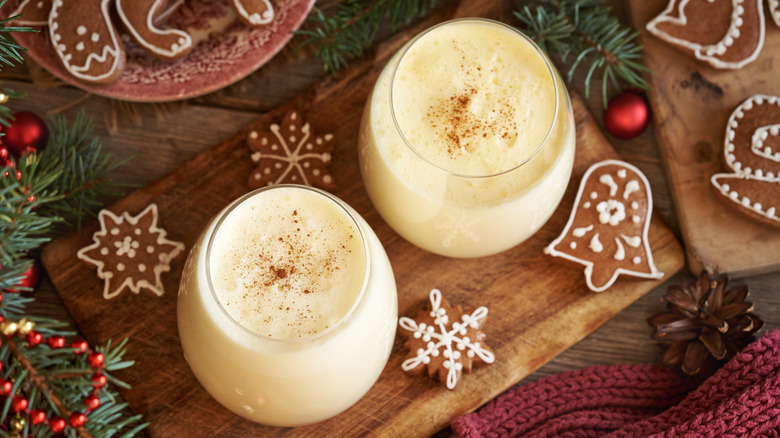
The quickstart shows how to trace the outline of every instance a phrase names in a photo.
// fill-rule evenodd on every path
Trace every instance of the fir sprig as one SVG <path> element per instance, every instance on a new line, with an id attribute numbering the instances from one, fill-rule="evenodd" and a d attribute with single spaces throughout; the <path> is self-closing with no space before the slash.
<path id="1" fill-rule="evenodd" d="M 27 50 L 13 41 L 7 35 L 8 33 L 29 32 L 38 32 L 38 30 L 29 27 L 11 26 L 6 26 L 7 23 L 19 18 L 19 15 L 0 20 L 0 67 L 5 66 L 11 67 L 24 61 L 20 53 Z M 12 118 L 11 113 L 8 107 L 4 105 L 9 99 L 20 98 L 24 96 L 22 93 L 17 93 L 10 89 L 3 89 L 2 93 L 4 96 L 0 101 L 0 125 L 9 126 L 9 122 Z M 0 8 L 3 8 L 8 0 L 0 0 Z"/>
<path id="2" fill-rule="evenodd" d="M 366 49 L 372 45 L 382 24 L 389 24 L 391 32 L 395 32 L 400 26 L 410 24 L 415 18 L 423 16 L 436 5 L 437 0 L 347 0 L 335 6 L 335 12 L 328 14 L 315 6 L 307 18 L 308 25 L 295 33 L 307 36 L 302 45 L 316 44 L 316 54 L 322 61 L 326 72 L 334 72 L 346 66 L 350 60 L 360 57 Z"/>
<path id="3" fill-rule="evenodd" d="M 625 81 L 628 86 L 640 89 L 648 89 L 648 84 L 641 74 L 650 71 L 640 62 L 642 48 L 636 41 L 638 33 L 620 23 L 603 0 L 540 0 L 533 5 L 525 6 L 514 14 L 523 25 L 521 30 L 539 45 L 546 53 L 558 55 L 565 63 L 570 54 L 576 56 L 568 68 L 567 79 L 571 83 L 575 71 L 580 64 L 589 64 L 585 78 L 585 96 L 589 95 L 591 80 L 599 69 L 602 73 L 602 97 L 606 106 L 609 85 L 621 89 L 619 79 Z"/>

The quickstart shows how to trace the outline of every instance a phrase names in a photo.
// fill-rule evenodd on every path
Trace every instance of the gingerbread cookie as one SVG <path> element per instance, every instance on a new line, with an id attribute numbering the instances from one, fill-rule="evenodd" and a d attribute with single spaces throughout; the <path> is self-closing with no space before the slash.
<path id="1" fill-rule="evenodd" d="M 250 188 L 258 188 L 264 186 L 284 183 L 303 184 L 329 190 L 335 186 L 333 178 L 328 172 L 327 168 L 331 161 L 331 153 L 334 147 L 332 134 L 317 136 L 313 134 L 309 123 L 304 123 L 297 112 L 293 111 L 286 115 L 281 125 L 271 124 L 267 131 L 251 130 L 247 137 L 247 142 L 252 153 L 251 158 L 257 165 L 256 169 L 251 173 L 248 184 Z"/>
<path id="2" fill-rule="evenodd" d="M 724 162 L 733 172 L 712 175 L 711 182 L 721 200 L 738 211 L 762 222 L 780 227 L 780 97 L 759 94 L 751 97 L 740 104 L 732 113 L 727 124 L 724 141 Z"/>
<path id="3" fill-rule="evenodd" d="M 116 0 L 116 6 L 118 14 L 132 39 L 149 54 L 162 60 L 171 61 L 184 57 L 192 50 L 193 44 L 192 39 L 188 33 L 174 29 L 160 29 L 154 24 L 155 18 L 165 12 L 168 0 Z"/>
<path id="4" fill-rule="evenodd" d="M 110 7 L 113 0 L 54 0 L 49 18 L 49 30 L 52 43 L 59 59 L 67 71 L 76 78 L 85 82 L 97 84 L 106 84 L 115 81 L 121 74 L 124 68 L 126 57 L 123 44 L 110 18 Z"/>
<path id="5" fill-rule="evenodd" d="M 616 160 L 605 160 L 591 166 L 583 175 L 571 215 L 561 235 L 544 249 L 545 253 L 562 260 L 585 266 L 584 272 L 588 288 L 595 292 L 601 292 L 611 287 L 620 275 L 646 279 L 659 279 L 664 276 L 655 266 L 648 241 L 648 233 L 652 211 L 652 197 L 649 184 L 643 173 L 631 164 Z"/>
<path id="6" fill-rule="evenodd" d="M 402 329 L 399 333 L 406 338 L 405 347 L 410 351 L 401 366 L 404 371 L 413 375 L 417 375 L 427 368 L 429 377 L 436 378 L 450 390 L 454 389 L 460 378 L 463 370 L 470 373 L 474 364 L 491 364 L 495 359 L 493 352 L 484 342 L 485 335 L 480 329 L 484 325 L 488 311 L 485 306 L 480 307 L 470 314 L 465 314 L 459 306 L 451 307 L 437 288 L 430 291 L 428 311 L 419 311 L 416 319 L 405 317 L 399 318 L 399 324 Z"/>
<path id="7" fill-rule="evenodd" d="M 268 0 L 228 0 L 239 18 L 247 25 L 251 27 L 258 27 L 271 22 L 274 17 L 274 9 Z"/>
<path id="8" fill-rule="evenodd" d="M 11 17 L 19 15 L 23 15 L 18 19 L 13 21 L 13 25 L 24 26 L 47 26 L 52 4 L 52 0 L 22 0 L 14 11 L 10 15 Z"/>
<path id="9" fill-rule="evenodd" d="M 758 58 L 764 42 L 765 28 L 762 0 L 670 0 L 666 9 L 646 25 L 647 30 L 658 37 L 684 50 L 692 52 L 697 59 L 708 62 L 714 67 L 722 69 L 738 69 Z"/>
<path id="10" fill-rule="evenodd" d="M 136 216 L 131 216 L 125 211 L 120 217 L 107 210 L 101 210 L 98 215 L 101 229 L 93 234 L 93 244 L 79 250 L 77 254 L 78 258 L 89 264 L 97 266 L 97 276 L 104 281 L 103 295 L 106 300 L 116 297 L 126 288 L 137 295 L 142 288 L 158 296 L 163 296 L 164 290 L 160 274 L 170 270 L 170 262 L 185 248 L 183 243 L 168 240 L 166 231 L 158 227 L 158 212 L 156 204 L 151 204 Z"/>

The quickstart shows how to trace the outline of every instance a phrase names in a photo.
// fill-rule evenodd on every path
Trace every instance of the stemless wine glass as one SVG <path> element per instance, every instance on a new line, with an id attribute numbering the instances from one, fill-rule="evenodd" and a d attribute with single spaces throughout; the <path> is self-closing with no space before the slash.
<path id="1" fill-rule="evenodd" d="M 258 189 L 234 201 L 212 220 L 190 252 L 182 276 L 177 305 L 179 332 L 185 357 L 197 379 L 218 402 L 237 414 L 254 421 L 274 426 L 296 426 L 324 420 L 346 409 L 360 399 L 375 382 L 387 362 L 394 340 L 397 321 L 397 297 L 393 272 L 383 247 L 365 220 L 353 209 L 335 196 L 314 188 L 291 185 L 280 185 Z"/>
<path id="2" fill-rule="evenodd" d="M 368 194 L 383 219 L 400 235 L 417 246 L 438 254 L 455 257 L 475 257 L 493 254 L 515 246 L 535 233 L 550 217 L 560 201 L 570 178 L 575 151 L 575 130 L 570 100 L 560 76 L 540 49 L 519 31 L 495 21 L 476 17 L 445 22 L 423 32 L 400 49 L 382 71 L 366 104 L 360 128 L 359 155 L 361 173 Z"/>

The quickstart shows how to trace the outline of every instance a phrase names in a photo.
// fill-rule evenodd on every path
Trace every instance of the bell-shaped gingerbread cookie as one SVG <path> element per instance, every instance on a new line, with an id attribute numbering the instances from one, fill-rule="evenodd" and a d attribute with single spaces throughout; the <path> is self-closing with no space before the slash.
<path id="1" fill-rule="evenodd" d="M 739 212 L 769 225 L 780 226 L 780 97 L 759 94 L 749 98 L 739 105 L 732 113 L 727 124 L 724 141 L 724 161 L 733 173 L 720 173 L 712 176 L 711 182 L 720 199 Z"/>
<path id="2" fill-rule="evenodd" d="M 49 17 L 49 30 L 52 44 L 58 57 L 65 68 L 70 74 L 81 81 L 97 84 L 108 84 L 118 79 L 124 69 L 126 57 L 123 44 L 110 18 L 110 10 L 113 0 L 54 0 Z"/>
<path id="3" fill-rule="evenodd" d="M 648 232 L 652 210 L 652 197 L 649 184 L 643 173 L 631 164 L 616 160 L 605 160 L 590 167 L 583 176 L 570 218 L 561 235 L 547 246 L 544 251 L 551 256 L 577 264 L 586 266 L 584 272 L 588 288 L 597 293 L 609 289 L 621 274 L 644 279 L 659 279 L 664 276 L 655 266 L 648 241 Z"/>
<path id="4" fill-rule="evenodd" d="M 647 30 L 658 37 L 686 51 L 692 52 L 697 59 L 708 62 L 714 67 L 722 69 L 738 69 L 756 59 L 761 51 L 764 41 L 765 27 L 762 0 L 670 0 L 666 9 L 646 24 Z"/>

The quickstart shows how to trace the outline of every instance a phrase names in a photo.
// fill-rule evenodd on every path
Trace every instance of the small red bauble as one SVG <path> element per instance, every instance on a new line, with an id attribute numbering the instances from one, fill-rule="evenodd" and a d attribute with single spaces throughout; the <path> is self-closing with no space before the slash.
<path id="1" fill-rule="evenodd" d="M 73 354 L 82 354 L 86 352 L 88 348 L 88 344 L 86 340 L 75 340 L 69 345 L 75 350 Z"/>
<path id="2" fill-rule="evenodd" d="M 12 410 L 15 412 L 20 412 L 24 411 L 27 407 L 28 405 L 28 401 L 26 398 L 19 396 L 14 396 L 11 405 Z"/>
<path id="3" fill-rule="evenodd" d="M 29 148 L 40 152 L 45 148 L 48 141 L 49 133 L 48 129 L 44 120 L 34 113 L 26 111 L 22 111 L 14 114 L 14 120 L 10 121 L 10 126 L 3 128 L 4 136 L 0 139 L 3 143 L 11 152 L 17 156 L 22 156 Z"/>
<path id="4" fill-rule="evenodd" d="M 105 359 L 104 355 L 102 353 L 96 352 L 95 353 L 94 351 L 89 353 L 88 357 L 88 361 L 92 367 L 96 368 L 100 368 L 104 365 Z"/>
<path id="5" fill-rule="evenodd" d="M 51 430 L 56 433 L 63 431 L 66 426 L 66 423 L 64 419 L 60 417 L 55 417 L 50 418 L 49 425 Z"/>
<path id="6" fill-rule="evenodd" d="M 99 372 L 94 374 L 91 378 L 91 380 L 93 387 L 97 388 L 101 388 L 105 386 L 107 382 L 107 380 L 106 376 Z"/>
<path id="7" fill-rule="evenodd" d="M 27 340 L 28 344 L 32 347 L 34 347 L 40 344 L 43 338 L 42 334 L 34 330 L 29 332 L 27 336 Z"/>
<path id="8" fill-rule="evenodd" d="M 29 269 L 23 273 L 22 280 L 12 288 L 9 289 L 5 292 L 11 292 L 15 293 L 22 292 L 18 288 L 23 287 L 33 289 L 37 286 L 40 278 L 40 268 L 37 262 L 33 260 L 33 262 Z"/>
<path id="9" fill-rule="evenodd" d="M 32 424 L 40 424 L 44 423 L 46 419 L 45 412 L 39 409 L 34 409 L 30 411 L 29 416 L 30 420 Z"/>
<path id="10" fill-rule="evenodd" d="M 99 397 L 94 394 L 89 396 L 84 399 L 84 404 L 91 410 L 97 409 L 100 405 L 101 403 Z"/>
<path id="11" fill-rule="evenodd" d="M 633 91 L 625 91 L 613 97 L 609 102 L 606 110 L 604 113 L 604 123 L 607 130 L 616 137 L 623 139 L 630 139 L 635 137 L 642 133 L 648 125 L 650 113 L 647 103 L 641 95 Z"/>
<path id="12" fill-rule="evenodd" d="M 64 347 L 65 343 L 65 340 L 63 336 L 58 335 L 54 335 L 49 338 L 47 342 L 49 346 L 53 349 L 60 348 Z"/>
<path id="13" fill-rule="evenodd" d="M 76 428 L 83 426 L 86 422 L 87 420 L 87 416 L 83 413 L 79 412 L 74 412 L 70 415 L 68 423 L 73 427 Z"/>
<path id="14" fill-rule="evenodd" d="M 0 396 L 4 396 L 10 394 L 13 388 L 12 389 L 12 384 L 8 379 L 0 378 Z"/>

